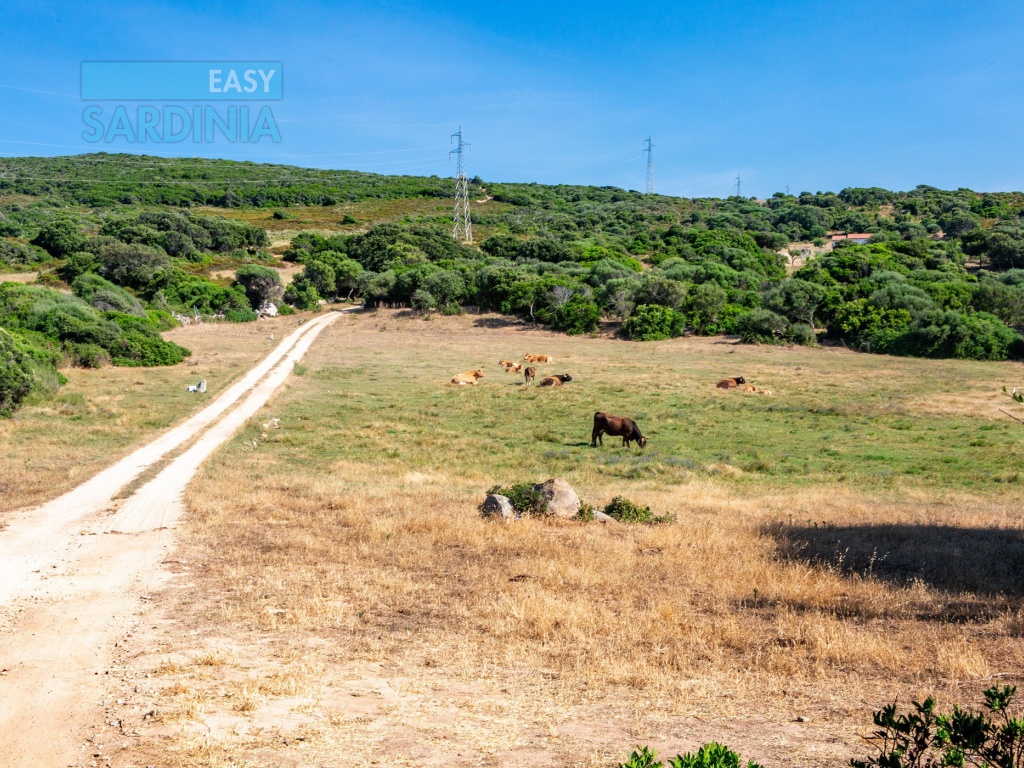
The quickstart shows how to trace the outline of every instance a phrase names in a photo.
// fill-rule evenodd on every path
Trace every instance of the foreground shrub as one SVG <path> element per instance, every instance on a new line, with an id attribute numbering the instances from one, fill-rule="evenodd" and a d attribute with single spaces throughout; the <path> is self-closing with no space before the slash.
<path id="1" fill-rule="evenodd" d="M 674 516 L 670 515 L 660 516 L 654 514 L 650 507 L 643 507 L 622 496 L 617 496 L 603 509 L 604 513 L 621 522 L 628 523 L 657 524 L 674 522 Z"/>
<path id="2" fill-rule="evenodd" d="M 878 752 L 864 760 L 850 760 L 851 768 L 912 768 L 918 766 L 984 766 L 994 768 L 1022 768 L 1024 764 L 1024 719 L 1010 717 L 1009 709 L 1016 692 L 1016 686 L 995 686 L 983 692 L 986 712 L 974 713 L 955 707 L 951 714 L 941 715 L 935 713 L 935 698 L 929 697 L 923 703 L 913 702 L 911 712 L 899 715 L 896 702 L 874 713 L 873 720 L 876 728 L 869 740 Z"/>
<path id="3" fill-rule="evenodd" d="M 543 495 L 530 483 L 518 483 L 511 486 L 503 487 L 497 485 L 488 490 L 488 494 L 495 494 L 504 496 L 508 498 L 516 512 L 522 514 L 543 514 L 547 508 L 547 502 Z"/>
<path id="4" fill-rule="evenodd" d="M 741 759 L 737 753 L 715 742 L 701 746 L 696 753 L 687 753 L 668 760 L 667 768 L 741 768 Z M 645 746 L 634 751 L 626 762 L 619 764 L 618 768 L 666 768 L 666 764 L 661 761 L 657 760 L 657 754 Z M 747 762 L 746 768 L 761 768 L 758 764 L 751 760 Z"/>

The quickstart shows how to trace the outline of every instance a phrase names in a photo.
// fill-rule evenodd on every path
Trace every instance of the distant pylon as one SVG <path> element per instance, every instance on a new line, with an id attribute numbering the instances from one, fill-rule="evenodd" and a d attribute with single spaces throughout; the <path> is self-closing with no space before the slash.
<path id="1" fill-rule="evenodd" d="M 741 197 L 741 179 L 738 174 L 735 180 L 736 194 L 737 197 Z"/>
<path id="2" fill-rule="evenodd" d="M 463 141 L 461 125 L 459 131 L 451 135 L 451 139 L 458 139 L 457 148 L 450 151 L 450 156 L 455 153 L 457 160 L 457 166 L 455 180 L 455 204 L 453 218 L 453 236 L 456 240 L 468 243 L 472 243 L 472 235 L 468 193 L 468 184 L 465 169 L 464 148 L 472 146 Z"/>
<path id="3" fill-rule="evenodd" d="M 650 135 L 645 141 L 645 146 L 644 151 L 647 155 L 646 185 L 645 190 L 646 194 L 653 194 L 655 191 L 655 181 L 653 161 L 653 146 Z"/>

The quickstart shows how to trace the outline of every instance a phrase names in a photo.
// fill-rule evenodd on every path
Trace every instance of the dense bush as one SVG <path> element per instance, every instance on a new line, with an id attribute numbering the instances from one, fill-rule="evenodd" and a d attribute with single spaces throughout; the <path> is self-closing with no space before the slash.
<path id="1" fill-rule="evenodd" d="M 638 305 L 623 326 L 623 330 L 628 338 L 639 341 L 650 341 L 667 339 L 681 334 L 684 328 L 684 319 L 681 314 L 667 306 L 656 305 Z"/>
<path id="2" fill-rule="evenodd" d="M 547 502 L 543 495 L 530 483 L 518 483 L 507 487 L 495 486 L 488 490 L 488 494 L 495 494 L 507 497 L 515 510 L 521 514 L 543 514 L 547 508 Z"/>
<path id="3" fill-rule="evenodd" d="M 87 273 L 79 276 L 72 283 L 73 292 L 92 306 L 101 311 L 113 311 L 138 316 L 145 317 L 145 311 L 138 299 L 126 290 L 115 285 L 96 274 Z"/>
<path id="4" fill-rule="evenodd" d="M 161 337 L 160 332 L 167 324 L 166 314 L 154 313 L 153 317 L 128 314 L 115 311 L 100 311 L 80 298 L 39 287 L 7 283 L 0 285 L 0 325 L 12 331 L 34 334 L 60 345 L 73 363 L 93 366 L 102 363 L 103 357 L 96 348 L 104 350 L 115 365 L 139 366 L 168 365 L 177 363 L 190 354 L 188 350 Z"/>
<path id="5" fill-rule="evenodd" d="M 615 496 L 605 507 L 603 512 L 613 518 L 621 522 L 629 523 L 657 524 L 674 522 L 674 515 L 655 515 L 649 507 L 643 507 L 622 496 Z"/>
<path id="6" fill-rule="evenodd" d="M 24 399 L 34 392 L 54 391 L 65 381 L 56 368 L 60 356 L 52 350 L 31 343 L 28 339 L 12 333 L 0 327 L 0 417 L 9 416 L 21 403 Z"/>
<path id="7" fill-rule="evenodd" d="M 789 334 L 790 324 L 786 318 L 767 309 L 756 308 L 740 316 L 737 322 L 737 330 L 743 342 L 750 343 L 781 343 L 787 340 Z"/>

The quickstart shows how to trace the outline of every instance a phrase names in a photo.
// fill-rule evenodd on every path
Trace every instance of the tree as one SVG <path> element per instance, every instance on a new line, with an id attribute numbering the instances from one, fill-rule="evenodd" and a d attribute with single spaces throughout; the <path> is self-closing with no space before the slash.
<path id="1" fill-rule="evenodd" d="M 765 295 L 763 302 L 764 307 L 784 316 L 792 322 L 807 323 L 813 330 L 815 315 L 825 297 L 826 290 L 820 285 L 796 278 L 785 281 L 779 286 Z"/>
<path id="2" fill-rule="evenodd" d="M 127 244 L 116 242 L 103 246 L 99 251 L 99 273 L 114 283 L 138 290 L 148 287 L 158 274 L 171 266 L 170 258 L 160 249 L 140 244 Z"/>
<path id="3" fill-rule="evenodd" d="M 71 219 L 64 217 L 57 217 L 42 227 L 38 235 L 30 242 L 43 248 L 56 258 L 62 258 L 74 252 L 81 250 L 85 240 L 76 223 Z"/>
<path id="4" fill-rule="evenodd" d="M 305 266 L 304 273 L 310 284 L 315 287 L 320 296 L 327 297 L 335 296 L 337 292 L 336 287 L 336 273 L 333 267 L 327 263 L 317 259 L 308 261 Z"/>
<path id="5" fill-rule="evenodd" d="M 277 271 L 268 267 L 257 265 L 247 265 L 240 268 L 236 273 L 235 284 L 243 288 L 252 308 L 257 311 L 267 304 L 282 297 L 283 288 Z"/>
<path id="6" fill-rule="evenodd" d="M 718 330 L 716 325 L 727 302 L 727 294 L 717 283 L 705 283 L 692 288 L 687 300 L 687 308 L 690 314 L 690 321 L 698 334 L 705 335 L 710 329 Z"/>

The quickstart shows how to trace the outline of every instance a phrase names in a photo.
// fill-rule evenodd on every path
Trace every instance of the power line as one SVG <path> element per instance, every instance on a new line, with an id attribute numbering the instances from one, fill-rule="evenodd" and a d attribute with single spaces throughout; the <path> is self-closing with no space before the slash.
<path id="1" fill-rule="evenodd" d="M 654 146 L 649 135 L 645 141 L 645 147 L 643 151 L 647 154 L 646 182 L 645 189 L 645 194 L 654 194 L 655 190 L 655 181 L 653 161 L 653 152 Z"/>
<path id="2" fill-rule="evenodd" d="M 449 151 L 449 156 L 455 153 L 457 160 L 457 165 L 455 181 L 455 203 L 453 217 L 453 237 L 457 240 L 467 243 L 472 243 L 472 235 L 468 193 L 468 185 L 465 168 L 464 148 L 472 146 L 463 141 L 461 125 L 459 131 L 451 135 L 451 139 L 458 139 L 457 148 Z"/>
<path id="3" fill-rule="evenodd" d="M 737 175 L 735 179 L 736 195 L 737 197 L 741 197 L 741 180 L 740 175 Z"/>

